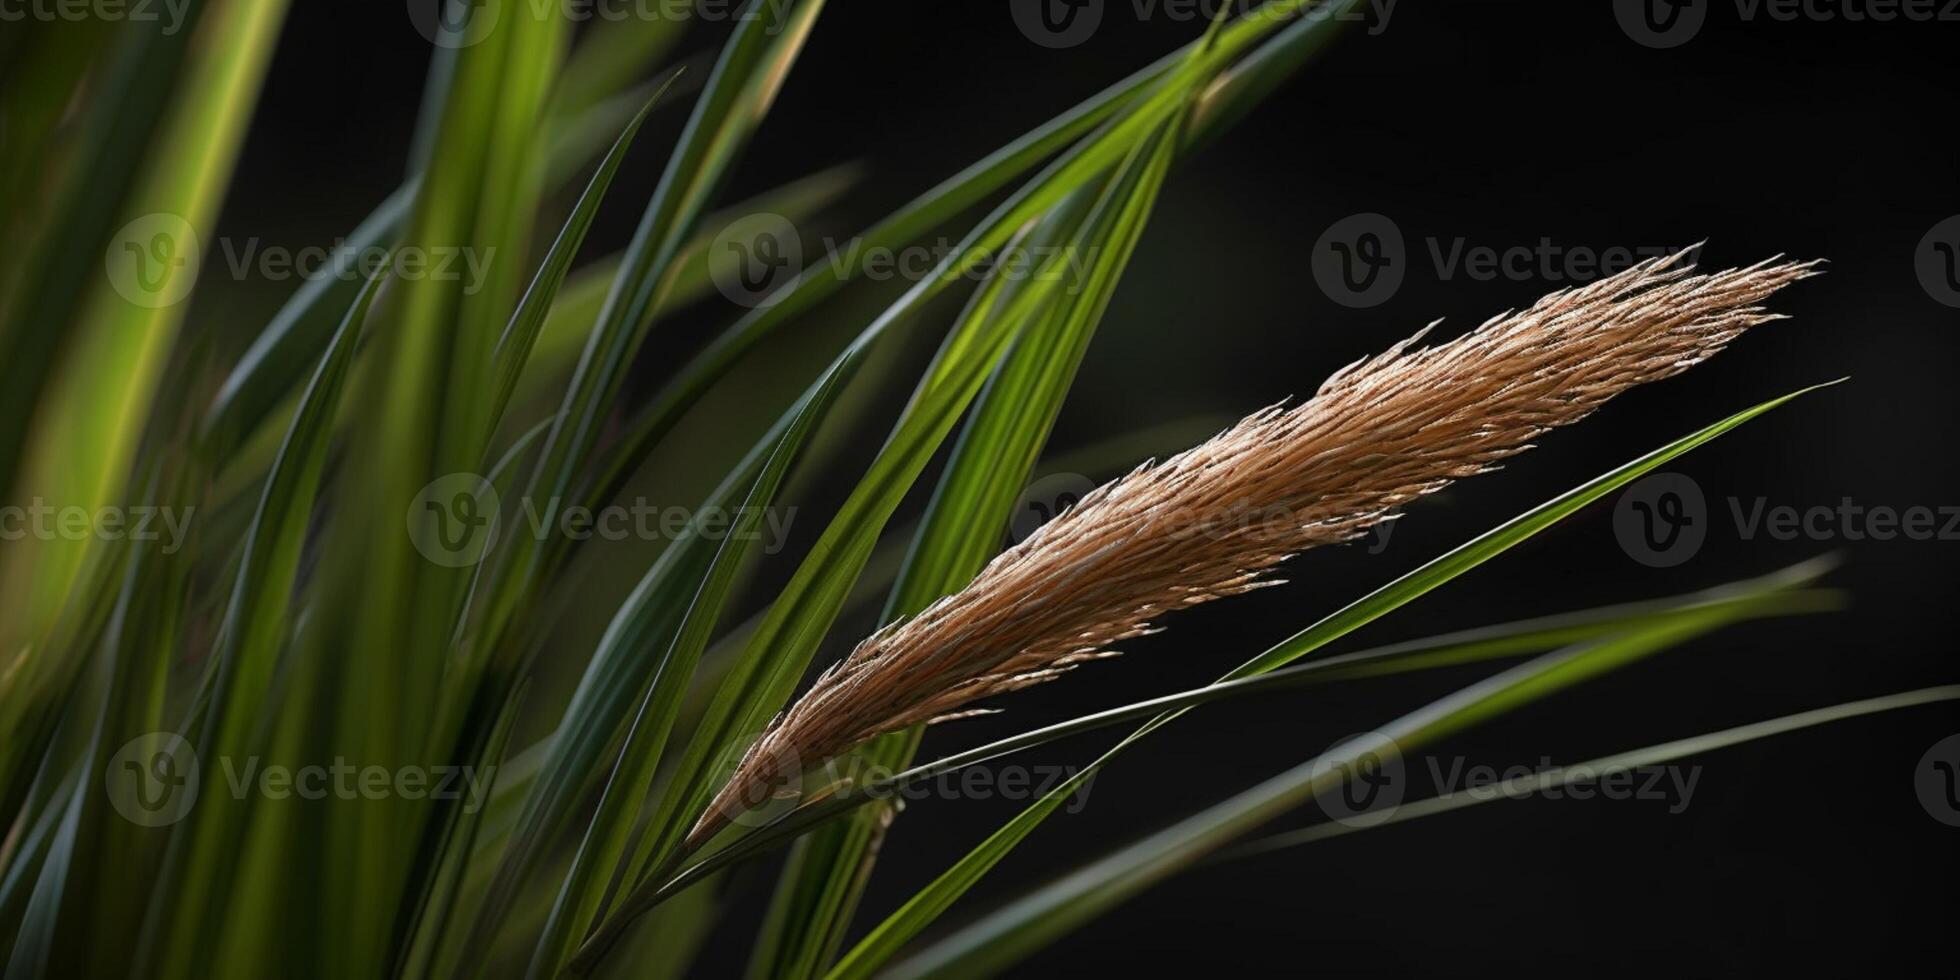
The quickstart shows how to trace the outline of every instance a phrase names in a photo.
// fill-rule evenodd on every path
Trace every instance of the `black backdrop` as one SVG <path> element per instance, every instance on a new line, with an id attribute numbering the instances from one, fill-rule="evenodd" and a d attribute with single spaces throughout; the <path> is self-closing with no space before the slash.
<path id="1" fill-rule="evenodd" d="M 1855 606 L 1835 616 L 1739 627 L 1439 746 L 1473 764 L 1565 762 L 1858 697 L 1953 680 L 1951 586 L 1960 540 L 1744 540 L 1729 506 L 1960 506 L 1952 444 L 1956 314 L 1915 274 L 1915 248 L 1960 205 L 1953 115 L 1960 22 L 1774 20 L 1764 8 L 1714 0 L 1697 35 L 1669 50 L 1636 43 L 1604 2 L 1396 3 L 1389 21 L 1351 32 L 1225 137 L 1176 171 L 1056 431 L 1058 450 L 1192 415 L 1225 419 L 1311 388 L 1331 370 L 1440 316 L 1458 330 L 1563 283 L 1537 270 L 1482 279 L 1436 262 L 1431 248 L 1627 248 L 1707 242 L 1704 262 L 1732 266 L 1778 253 L 1830 259 L 1829 273 L 1777 297 L 1792 320 L 1760 329 L 1710 365 L 1622 400 L 1510 466 L 1417 506 L 1378 555 L 1361 545 L 1296 560 L 1290 586 L 1185 615 L 1121 659 L 1013 700 L 1010 714 L 934 731 L 928 748 L 953 749 L 1041 722 L 1202 682 L 1356 595 L 1525 507 L 1721 415 L 1809 382 L 1850 378 L 1700 450 L 1675 467 L 1705 492 L 1708 537 L 1691 560 L 1661 569 L 1633 560 L 1616 539 L 1611 504 L 1594 508 L 1344 645 L 1381 641 L 1606 602 L 1682 592 L 1840 550 Z M 1645 800 L 1512 802 L 1183 874 L 1026 964 L 1032 976 L 1121 968 L 1356 973 L 1874 971 L 1950 956 L 1958 829 L 1935 822 L 1913 793 L 1913 766 L 1934 742 L 1960 729 L 1951 707 L 1933 707 L 1811 731 L 1708 756 L 1686 809 Z M 869 178 L 827 219 L 846 232 L 1202 30 L 1202 24 L 1110 1 L 1095 36 L 1070 49 L 1031 44 L 1001 3 L 838 3 L 831 6 L 730 191 L 736 198 L 833 163 L 859 160 Z M 398 180 L 429 50 L 397 4 L 303 1 L 289 20 L 224 221 L 240 235 L 272 228 L 299 244 L 340 234 Z M 1096 783 L 1084 812 L 1051 821 L 955 911 L 955 920 L 1468 681 L 1475 670 L 1328 688 L 1202 712 L 1129 754 Z M 872 922 L 1015 810 L 1011 802 L 924 802 L 896 826 L 863 916 Z M 1312 251 L 1335 222 L 1361 212 L 1384 215 L 1404 237 L 1404 282 L 1387 301 L 1358 310 L 1333 302 L 1312 275 Z M 597 235 L 617 247 L 656 176 L 672 124 L 634 156 Z M 702 974 L 725 976 L 741 963 L 749 933 L 732 928 L 714 938 Z M 1091 738 L 1046 752 L 1037 763 L 1082 763 L 1103 744 Z M 863 452 L 875 450 L 887 415 L 865 423 Z M 760 875 L 737 903 L 759 914 Z"/>

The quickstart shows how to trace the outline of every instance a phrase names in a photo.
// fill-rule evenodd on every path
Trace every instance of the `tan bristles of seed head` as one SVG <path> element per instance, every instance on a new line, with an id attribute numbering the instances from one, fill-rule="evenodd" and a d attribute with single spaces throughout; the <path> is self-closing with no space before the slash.
<path id="1" fill-rule="evenodd" d="M 1683 254 L 1643 262 L 1610 278 L 1549 294 L 1527 310 L 1498 315 L 1459 339 L 1428 348 L 1415 346 L 1430 329 L 1334 373 L 1304 404 L 1260 410 L 1200 446 L 1107 483 L 990 563 L 965 589 L 869 636 L 770 725 L 694 829 L 688 843 L 697 847 L 740 811 L 740 800 L 765 798 L 769 787 L 790 777 L 787 759 L 817 765 L 874 736 L 965 712 L 976 700 L 1050 680 L 1149 631 L 1162 613 L 1269 585 L 1271 569 L 1303 550 L 1354 539 L 1416 499 L 1522 452 L 1545 431 L 1578 421 L 1622 391 L 1681 372 L 1716 353 L 1747 328 L 1778 318 L 1758 305 L 1774 291 L 1814 273 L 1817 263 L 1767 262 L 1696 276 Z"/>

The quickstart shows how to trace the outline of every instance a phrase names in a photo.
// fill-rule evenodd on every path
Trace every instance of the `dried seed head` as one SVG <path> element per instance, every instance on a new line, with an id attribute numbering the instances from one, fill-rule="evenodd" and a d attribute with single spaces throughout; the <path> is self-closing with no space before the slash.
<path id="1" fill-rule="evenodd" d="M 1714 354 L 1749 327 L 1780 317 L 1756 305 L 1780 287 L 1814 274 L 1816 263 L 1767 262 L 1708 275 L 1693 275 L 1682 254 L 1648 261 L 1588 285 L 1553 292 L 1525 311 L 1499 315 L 1461 338 L 1433 347 L 1415 347 L 1427 330 L 1338 372 L 1297 408 L 1265 408 L 1198 447 L 1105 484 L 989 564 L 965 589 L 869 636 L 771 724 L 689 836 L 690 847 L 704 842 L 761 789 L 795 774 L 775 772 L 772 760 L 792 757 L 819 764 L 878 734 L 966 714 L 978 699 L 1053 679 L 1085 661 L 1113 655 L 1116 643 L 1148 633 L 1161 614 L 1274 583 L 1267 572 L 1302 550 L 1356 538 L 1418 497 L 1494 467 L 1548 430 L 1577 421 L 1623 390 L 1679 373 Z"/>

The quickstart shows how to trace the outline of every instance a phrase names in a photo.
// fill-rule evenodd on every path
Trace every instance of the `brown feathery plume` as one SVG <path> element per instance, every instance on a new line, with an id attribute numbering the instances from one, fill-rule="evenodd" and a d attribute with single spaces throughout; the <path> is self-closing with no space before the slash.
<path id="1" fill-rule="evenodd" d="M 1525 311 L 1500 315 L 1459 339 L 1433 347 L 1413 347 L 1430 329 L 1337 372 L 1304 404 L 1261 410 L 1198 447 L 1105 484 L 986 566 L 967 588 L 867 637 L 764 732 L 690 834 L 688 846 L 700 845 L 753 802 L 796 774 L 792 760 L 819 764 L 874 736 L 965 713 L 979 699 L 1047 681 L 1088 660 L 1111 656 L 1116 643 L 1147 634 L 1162 613 L 1276 583 L 1266 573 L 1301 550 L 1355 539 L 1417 498 L 1494 467 L 1552 428 L 1576 422 L 1622 391 L 1679 373 L 1709 357 L 1750 327 L 1778 318 L 1756 304 L 1787 284 L 1814 274 L 1816 263 L 1767 262 L 1708 275 L 1692 275 L 1683 253 L 1640 263 L 1617 275 L 1550 294 Z"/>

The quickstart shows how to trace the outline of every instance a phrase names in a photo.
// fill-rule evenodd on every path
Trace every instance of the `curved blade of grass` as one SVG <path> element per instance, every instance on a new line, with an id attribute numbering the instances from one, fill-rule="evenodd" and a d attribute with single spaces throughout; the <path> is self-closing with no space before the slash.
<path id="1" fill-rule="evenodd" d="M 1090 341 L 1147 222 L 1178 144 L 1178 126 L 1168 124 L 1153 141 L 1141 144 L 1110 181 L 1106 220 L 1058 244 L 1091 261 L 1083 281 L 1069 283 L 1068 296 L 1054 295 L 991 378 L 954 449 L 881 621 L 912 615 L 940 596 L 956 592 L 973 578 L 998 549 L 1015 500 L 1033 468 Z M 780 931 L 766 931 L 751 962 L 751 976 L 799 979 L 816 975 L 836 953 L 870 872 L 873 844 L 896 814 L 895 808 L 865 810 L 803 844 L 786 867 L 777 897 L 783 904 Z M 860 750 L 854 762 L 888 770 L 908 765 L 916 749 L 918 731 L 883 738 Z M 1037 241 L 1036 249 L 1058 243 Z"/>
<path id="2" fill-rule="evenodd" d="M 214 765 L 219 758 L 243 758 L 252 754 L 252 733 L 259 724 L 282 646 L 289 603 L 329 446 L 332 425 L 365 318 L 383 279 L 377 277 L 363 287 L 314 373 L 262 495 L 231 592 L 193 746 L 207 762 L 203 778 L 215 786 L 222 777 Z M 207 911 L 222 906 L 240 828 L 248 816 L 244 807 L 215 803 L 199 809 L 173 832 L 171 851 L 155 894 L 166 899 L 153 907 L 143 946 L 160 942 L 159 975 L 189 976 L 217 938 L 222 918 Z"/>
<path id="3" fill-rule="evenodd" d="M 624 880 L 634 885 L 572 963 L 573 971 L 587 971 L 621 935 L 650 889 L 651 868 L 669 863 L 717 787 L 715 761 L 727 755 L 786 699 L 807 668 L 821 639 L 848 597 L 885 524 L 1043 295 L 1042 289 L 1013 294 L 999 318 L 989 315 L 1009 292 L 1013 277 L 995 275 L 985 282 L 942 347 L 940 355 L 877 458 L 778 597 L 718 686 L 642 836 L 625 866 Z M 879 338 L 876 332 L 861 335 L 841 357 L 854 363 Z M 1033 280 L 1051 285 L 1058 262 L 1050 260 L 1032 273 Z"/>
<path id="4" fill-rule="evenodd" d="M 451 826 L 441 835 L 442 851 L 436 861 L 437 872 L 411 907 L 414 920 L 408 928 L 409 942 L 404 947 L 396 975 L 407 978 L 458 975 L 453 961 L 457 953 L 445 945 L 445 937 L 476 850 L 488 807 L 471 810 L 463 808 L 450 811 Z M 487 797 L 494 800 L 507 775 L 504 762 L 528 684 L 520 683 L 512 691 L 509 705 L 499 712 L 488 739 L 483 757 L 489 760 Z"/>
<path id="5" fill-rule="evenodd" d="M 881 452 L 780 594 L 711 703 L 708 715 L 690 743 L 676 778 L 654 818 L 653 829 L 633 863 L 630 880 L 637 881 L 646 867 L 666 860 L 700 812 L 713 790 L 711 764 L 779 707 L 809 665 L 815 650 L 852 588 L 887 520 L 974 396 L 996 360 L 1020 329 L 1022 318 L 1011 313 L 997 324 L 983 315 L 963 317 L 943 351 L 941 383 L 925 388 L 908 408 Z M 984 289 L 974 305 L 987 306 L 999 287 Z M 845 356 L 854 357 L 870 345 L 854 345 Z"/>
<path id="6" fill-rule="evenodd" d="M 1917 706 L 1960 699 L 1960 685 L 1943 685 L 1853 701 L 1672 741 L 1518 777 L 1479 790 L 1400 804 L 1391 815 L 1378 821 L 1350 823 L 1331 822 L 1259 839 L 1218 853 L 1213 863 L 1235 860 L 1325 840 L 1363 830 L 1403 823 L 1415 819 L 1457 811 L 1477 804 L 1518 799 L 1576 783 L 1594 782 L 1614 772 L 1629 772 L 1833 722 Z"/>
<path id="7" fill-rule="evenodd" d="M 0 891 L 0 920 L 9 923 L 8 941 L 0 943 L 7 959 L 7 976 L 93 975 L 120 972 L 115 952 L 78 942 L 75 918 L 83 912 L 122 912 L 115 900 L 91 901 L 91 888 L 121 870 L 105 861 L 128 854 L 128 840 L 114 839 L 129 826 L 106 818 L 101 799 L 91 794 L 108 750 L 127 729 L 120 726 L 129 702 L 145 698 L 146 671 L 128 668 L 143 660 L 166 661 L 170 641 L 161 635 L 170 624 L 151 618 L 164 600 L 179 598 L 154 574 L 159 561 L 150 549 L 123 543 L 114 550 L 113 564 L 123 570 L 122 581 L 113 591 L 114 607 L 99 642 L 91 647 L 89 678 L 77 688 L 43 762 L 44 773 L 60 781 L 32 828 L 26 854 L 14 857 Z M 16 911 L 16 894 L 32 873 L 33 888 L 18 896 L 24 904 Z M 71 918 L 64 928 L 64 907 Z"/>
<path id="8" fill-rule="evenodd" d="M 886 975 L 901 978 L 991 976 L 1218 848 L 1328 790 L 1339 787 L 1376 744 L 1357 739 L 1071 873 L 1011 903 L 895 965 Z M 1732 623 L 1739 619 L 1735 611 L 1709 608 L 1539 657 L 1445 697 L 1383 726 L 1377 732 L 1402 751 L 1431 742 Z"/>
<path id="9" fill-rule="evenodd" d="M 608 886 L 632 836 L 693 672 L 732 592 L 738 567 L 751 552 L 765 510 L 771 506 L 800 445 L 834 399 L 848 364 L 831 369 L 795 411 L 792 422 L 772 448 L 768 459 L 711 560 L 675 636 L 649 678 L 623 748 L 553 908 L 531 964 L 530 976 L 543 979 L 558 975 L 576 944 L 581 941 L 604 903 Z M 629 630 L 611 629 L 602 644 L 632 643 L 636 638 Z M 637 605 L 629 602 L 616 625 L 629 625 Z"/>
<path id="10" fill-rule="evenodd" d="M 8 119 L 8 151 L 0 165 L 0 228 L 15 251 L 0 279 L 0 419 L 21 420 L 0 428 L 0 491 L 12 491 L 32 416 L 68 337 L 69 327 L 103 268 L 95 261 L 125 216 L 121 208 L 145 169 L 157 161 L 151 143 L 173 90 L 168 83 L 180 70 L 201 6 L 185 10 L 193 29 L 176 32 L 118 30 L 103 17 L 77 23 L 14 25 L 9 35 L 33 38 L 32 47 L 17 58 L 0 57 L 0 118 Z M 51 158 L 36 147 L 45 136 L 61 155 Z M 55 129 L 66 117 L 78 122 Z M 79 91 L 63 83 L 73 78 Z"/>
<path id="11" fill-rule="evenodd" d="M 359 289 L 361 276 L 334 274 L 331 268 L 302 283 L 250 345 L 221 384 L 199 426 L 207 454 L 221 460 L 265 421 L 293 386 L 316 363 L 338 320 L 338 316 Z M 559 121 L 554 130 L 568 135 L 551 141 L 545 168 L 547 186 L 556 186 L 567 180 L 596 153 L 613 142 L 623 126 L 630 124 L 659 85 L 640 91 L 628 91 Z M 346 237 L 338 252 L 351 257 L 396 244 L 412 208 L 422 180 L 411 178 L 381 201 Z M 433 139 L 434 119 L 425 119 L 417 139 Z"/>
<path id="12" fill-rule="evenodd" d="M 688 17 L 631 17 L 621 22 L 599 22 L 575 45 L 555 85 L 550 116 L 556 120 L 577 119 L 620 91 L 629 89 L 647 70 L 671 53 L 686 31 Z"/>
<path id="13" fill-rule="evenodd" d="M 670 74 L 626 127 L 602 161 L 556 237 L 496 346 L 494 356 L 492 401 L 489 416 L 493 425 L 501 419 L 564 279 L 588 232 L 598 207 L 642 124 L 677 76 Z"/>
<path id="14" fill-rule="evenodd" d="M 1706 608 L 1728 608 L 1749 619 L 1830 611 L 1842 607 L 1838 594 L 1825 590 L 1805 590 L 1771 594 L 1739 594 L 1771 582 L 1790 589 L 1814 579 L 1828 567 L 1826 563 L 1807 563 L 1757 582 L 1739 583 L 1671 599 L 1609 607 L 1480 628 L 1320 659 L 1258 676 L 1226 681 L 1110 709 L 1014 735 L 879 779 L 868 767 L 866 779 L 816 789 L 808 802 L 716 851 L 661 885 L 658 901 L 676 895 L 717 871 L 753 859 L 834 818 L 873 801 L 900 798 L 908 788 L 1031 748 L 1127 722 L 1223 701 L 1336 682 L 1458 666 L 1540 652 L 1620 633 L 1670 617 L 1697 615 Z"/>
<path id="15" fill-rule="evenodd" d="M 712 72 L 622 262 L 621 273 L 580 359 L 558 417 L 526 493 L 532 501 L 562 501 L 584 465 L 624 375 L 672 281 L 680 252 L 734 159 L 768 111 L 781 84 L 806 41 L 825 0 L 801 0 L 787 10 L 772 0 L 757 0 L 749 6 Z M 521 537 L 497 557 L 482 636 L 495 645 L 540 569 L 537 543 Z M 555 504 L 546 503 L 547 519 L 556 519 Z"/>
<path id="16" fill-rule="evenodd" d="M 78 319 L 67 332 L 66 355 L 52 371 L 23 448 L 14 494 L 61 501 L 90 511 L 120 501 L 141 426 L 169 347 L 185 314 L 186 304 L 148 306 L 125 300 L 104 276 L 85 292 Z M 213 1 L 200 13 L 192 43 L 213 53 L 187 62 L 188 67 L 121 214 L 131 219 L 166 212 L 193 228 L 208 228 L 216 215 L 285 10 L 284 0 L 247 3 Z M 0 716 L 20 717 L 24 709 L 15 698 L 34 699 L 44 672 L 73 677 L 73 669 L 15 653 L 42 649 L 92 550 L 88 541 L 24 541 L 0 553 L 0 649 L 8 651 L 0 662 Z M 155 295 L 183 285 L 191 274 L 188 262 L 162 267 Z M 172 247 L 190 245 L 165 234 Z"/>
<path id="17" fill-rule="evenodd" d="M 1822 385 L 1767 401 L 1683 437 L 1538 506 L 1380 588 L 1281 643 L 1225 676 L 1225 681 L 1263 673 L 1294 661 L 1448 582 L 1655 469 L 1725 433 Z M 827 976 L 834 979 L 870 976 L 991 869 L 1055 810 L 1079 785 L 1131 744 L 1179 716 L 1172 711 L 1152 719 L 1071 779 L 1029 806 L 890 915 L 845 956 Z"/>

